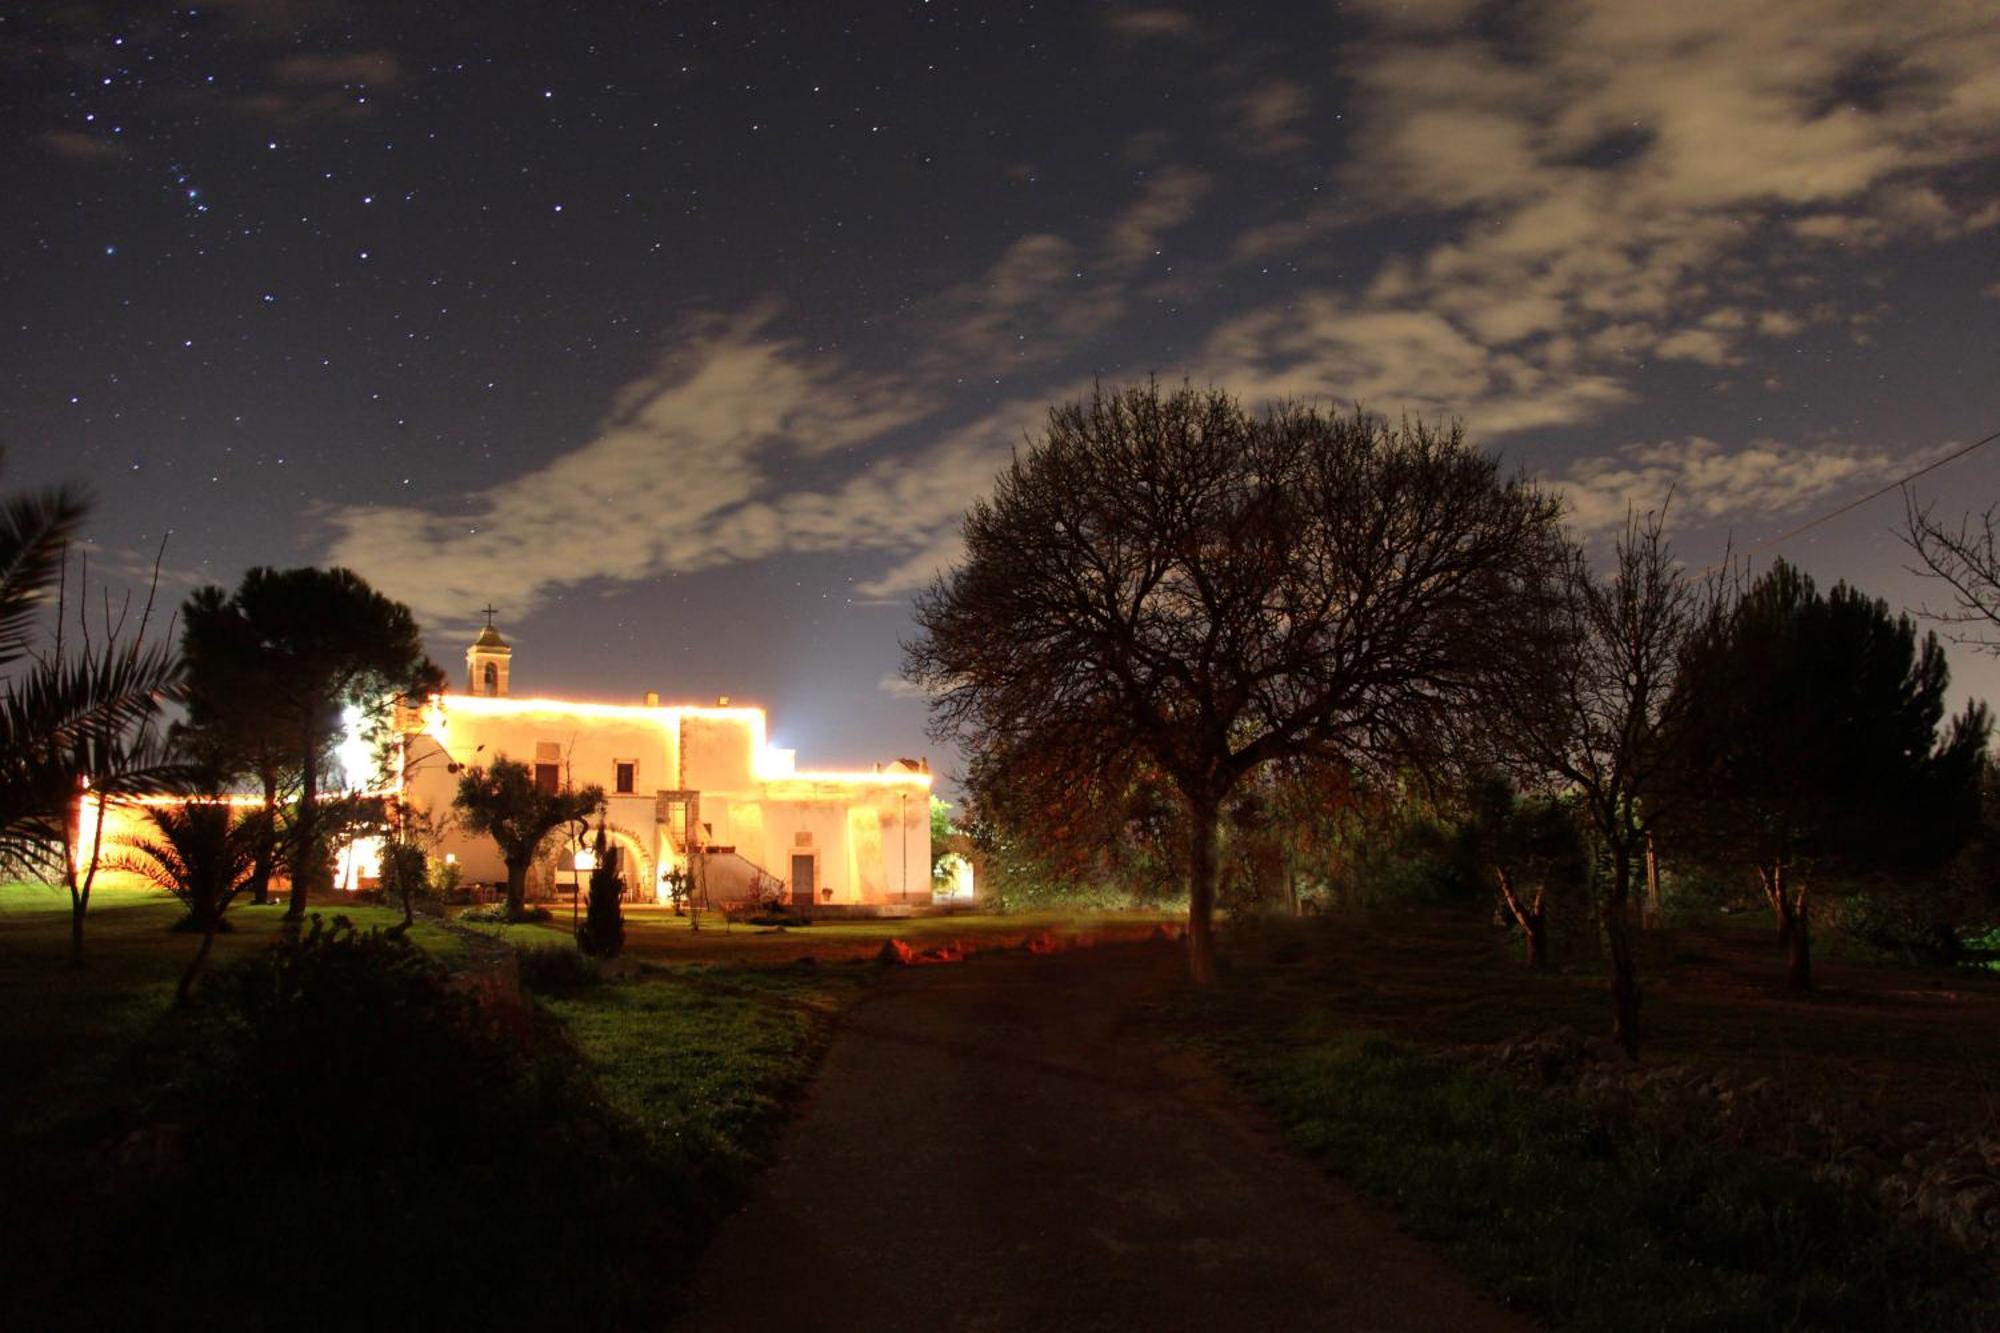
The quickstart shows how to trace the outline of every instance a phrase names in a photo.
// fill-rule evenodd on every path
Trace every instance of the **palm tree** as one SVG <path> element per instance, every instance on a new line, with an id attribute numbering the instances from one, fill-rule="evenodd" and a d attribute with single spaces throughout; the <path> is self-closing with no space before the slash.
<path id="1" fill-rule="evenodd" d="M 185 1004 L 232 901 L 250 882 L 257 864 L 257 852 L 265 833 L 262 822 L 270 816 L 265 810 L 241 817 L 227 801 L 212 794 L 175 804 L 147 806 L 146 815 L 154 835 L 131 843 L 129 852 L 113 861 L 113 868 L 133 873 L 177 897 L 188 910 L 188 924 L 202 934 L 200 948 L 177 984 L 175 1004 Z"/>
<path id="2" fill-rule="evenodd" d="M 60 593 L 66 551 L 89 509 L 83 494 L 72 487 L 54 487 L 0 501 L 0 873 L 63 878 L 72 899 L 72 956 L 80 960 L 83 921 L 96 866 L 95 852 L 80 860 L 75 854 L 81 812 L 88 795 L 99 808 L 119 795 L 160 788 L 185 778 L 183 767 L 169 762 L 155 735 L 162 699 L 178 684 L 179 662 L 169 646 L 147 644 L 143 617 L 134 636 L 74 645 L 63 638 L 59 603 L 52 643 L 41 645 L 38 633 L 53 593 Z"/>

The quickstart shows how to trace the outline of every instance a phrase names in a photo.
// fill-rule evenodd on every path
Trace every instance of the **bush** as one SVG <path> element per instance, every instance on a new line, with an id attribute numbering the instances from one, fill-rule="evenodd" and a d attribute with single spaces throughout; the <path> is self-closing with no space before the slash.
<path id="1" fill-rule="evenodd" d="M 596 962 L 574 948 L 564 945 L 522 947 L 517 953 L 519 977 L 524 988 L 537 994 L 568 995 L 598 982 L 601 976 Z"/>
<path id="2" fill-rule="evenodd" d="M 1956 965 L 1966 949 L 1952 923 L 1939 919 L 1930 902 L 1910 894 L 1856 891 L 1838 901 L 1838 926 L 1844 934 L 1912 965 Z"/>
<path id="3" fill-rule="evenodd" d="M 457 921 L 469 924 L 508 924 L 512 922 L 546 922 L 552 920 L 552 915 L 548 908 L 536 906 L 526 907 L 518 917 L 509 917 L 504 902 L 473 906 L 458 915 Z"/>
<path id="4" fill-rule="evenodd" d="M 103 1167 L 46 1181 L 31 1254 L 14 1244 L 0 1321 L 19 1328 L 174 1326 L 197 1311 L 205 1328 L 652 1327 L 665 1321 L 659 1303 L 679 1275 L 660 1268 L 689 1249 L 700 1186 L 656 1153 L 636 1126 L 608 1108 L 567 1042 L 532 1012 L 482 1005 L 397 932 L 356 933 L 346 921 L 315 918 L 305 937 L 214 975 L 189 1013 L 161 1032 L 152 1050 L 156 1077 L 137 1131 L 97 1158 Z"/>

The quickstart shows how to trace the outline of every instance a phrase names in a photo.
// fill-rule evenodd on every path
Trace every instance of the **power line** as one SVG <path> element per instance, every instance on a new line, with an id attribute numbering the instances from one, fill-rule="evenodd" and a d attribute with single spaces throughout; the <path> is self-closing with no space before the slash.
<path id="1" fill-rule="evenodd" d="M 1814 518 L 1786 532 L 1752 543 L 1732 558 L 1738 558 L 1780 544 L 1844 515 L 1892 491 L 1903 487 L 1924 475 L 1971 453 L 1987 444 L 2000 439 L 2000 431 L 1996 431 L 1956 450 L 1835 509 Z"/>

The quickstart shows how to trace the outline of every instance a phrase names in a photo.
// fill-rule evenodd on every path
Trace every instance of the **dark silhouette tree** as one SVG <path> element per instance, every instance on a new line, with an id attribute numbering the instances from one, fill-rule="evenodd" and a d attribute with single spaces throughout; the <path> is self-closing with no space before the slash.
<path id="1" fill-rule="evenodd" d="M 376 591 L 351 570 L 306 567 L 288 570 L 250 569 L 232 594 L 217 588 L 198 589 L 189 599 L 185 613 L 202 626 L 189 646 L 195 650 L 193 695 L 203 702 L 191 721 L 214 739 L 217 753 L 244 755 L 260 751 L 267 726 L 290 741 L 290 765 L 298 773 L 298 800 L 290 831 L 291 889 L 286 919 L 303 920 L 310 891 L 328 881 L 319 807 L 321 773 L 340 730 L 342 709 L 350 704 L 377 711 L 397 699 L 412 701 L 442 688 L 443 673 L 424 656 L 418 627 L 408 608 Z"/>
<path id="2" fill-rule="evenodd" d="M 526 874 L 540 845 L 551 832 L 566 824 L 586 821 L 605 802 L 602 786 L 546 791 L 537 786 L 532 770 L 525 764 L 497 754 L 489 768 L 472 767 L 461 775 L 454 803 L 466 832 L 494 838 L 507 869 L 506 912 L 511 920 L 524 916 Z"/>
<path id="3" fill-rule="evenodd" d="M 270 881 L 282 865 L 284 842 L 290 831 L 276 813 L 295 802 L 303 777 L 293 720 L 271 704 L 284 684 L 276 677 L 283 660 L 269 650 L 223 588 L 208 586 L 197 589 L 182 606 L 182 657 L 187 669 L 183 693 L 187 717 L 173 732 L 176 745 L 223 784 L 238 779 L 254 780 L 272 817 L 258 825 L 261 836 L 248 889 L 253 904 L 268 902 Z"/>
<path id="4" fill-rule="evenodd" d="M 1068 771 L 1079 785 L 1139 754 L 1174 787 L 1188 818 L 1189 968 L 1199 982 L 1212 982 L 1219 812 L 1238 781 L 1262 764 L 1309 754 L 1358 768 L 1428 759 L 1478 702 L 1493 663 L 1518 651 L 1511 630 L 1556 545 L 1558 504 L 1449 431 L 1284 405 L 1254 418 L 1226 393 L 1148 384 L 1053 408 L 1045 431 L 964 517 L 965 561 L 917 599 L 918 638 L 906 645 L 905 674 L 933 695 L 932 734 L 984 751 L 1030 754 Z"/>
<path id="5" fill-rule="evenodd" d="M 1595 836 L 1608 873 L 1598 902 L 1611 970 L 1614 1040 L 1635 1056 L 1640 1044 L 1640 990 L 1630 941 L 1629 910 L 1635 867 L 1644 851 L 1648 820 L 1656 814 L 1681 701 L 1673 692 L 1683 653 L 1701 621 L 1703 590 L 1675 563 L 1664 535 L 1664 513 L 1630 517 L 1616 544 L 1610 577 L 1599 577 L 1580 548 L 1569 548 L 1559 582 L 1560 596 L 1536 608 L 1517 628 L 1534 645 L 1539 671 L 1504 671 L 1494 685 L 1495 708 L 1488 716 L 1493 754 L 1535 790 L 1567 792 Z"/>
<path id="6" fill-rule="evenodd" d="M 1977 827 L 1980 814 L 1979 780 L 1989 728 L 1987 710 L 1974 702 L 1942 729 L 1949 668 L 1934 634 L 1919 640 L 1914 622 L 1841 582 L 1823 595 L 1808 576 L 1782 560 L 1753 584 L 1729 612 L 1712 617 L 1691 647 L 1680 683 L 1685 720 L 1675 773 L 1688 845 L 1710 859 L 1755 867 L 1788 955 L 1787 985 L 1798 991 L 1811 987 L 1809 887 L 1817 872 L 1920 871 L 1943 866 Z"/>
<path id="7" fill-rule="evenodd" d="M 201 935 L 200 946 L 176 986 L 175 1004 L 186 1005 L 230 904 L 250 884 L 262 840 L 260 825 L 272 818 L 268 809 L 240 815 L 222 796 L 212 794 L 175 804 L 147 806 L 145 813 L 152 832 L 130 844 L 128 852 L 117 859 L 115 868 L 136 874 L 179 899 L 187 909 L 189 926 Z"/>
<path id="8" fill-rule="evenodd" d="M 586 954 L 606 958 L 616 957 L 624 947 L 624 923 L 621 904 L 623 885 L 617 871 L 614 857 L 608 847 L 605 827 L 601 818 L 594 840 L 594 860 L 589 883 L 585 921 L 577 932 L 578 947 Z"/>
<path id="9" fill-rule="evenodd" d="M 1913 491 L 1904 489 L 1906 515 L 1902 538 L 1922 566 L 1915 571 L 1940 583 L 1948 590 L 1951 605 L 1947 608 L 1922 607 L 1922 616 L 1949 626 L 1947 633 L 1954 641 L 1983 652 L 2000 654 L 2000 536 L 1996 536 L 1996 522 L 2000 522 L 2000 506 L 1990 507 L 1975 518 L 1967 514 L 1954 526 L 1936 517 L 1933 508 L 1919 503 Z"/>

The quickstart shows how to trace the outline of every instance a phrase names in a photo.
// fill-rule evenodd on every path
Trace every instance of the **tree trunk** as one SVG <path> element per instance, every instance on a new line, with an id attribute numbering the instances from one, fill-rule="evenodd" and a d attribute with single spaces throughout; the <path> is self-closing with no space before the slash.
<path id="1" fill-rule="evenodd" d="M 505 914 L 509 920 L 517 920 L 525 914 L 525 884 L 530 861 L 507 859 L 507 878 L 505 904 Z"/>
<path id="2" fill-rule="evenodd" d="M 1659 882 L 1658 859 L 1655 843 L 1652 834 L 1648 833 L 1645 839 L 1646 897 L 1643 916 L 1647 927 L 1657 928 L 1663 921 L 1663 907 Z"/>
<path id="3" fill-rule="evenodd" d="M 1806 885 L 1800 884 L 1793 896 L 1789 912 L 1791 927 L 1788 939 L 1787 989 L 1794 992 L 1804 992 L 1812 990 L 1809 922 Z"/>
<path id="4" fill-rule="evenodd" d="M 81 834 L 81 813 L 86 796 L 81 796 L 67 808 L 64 818 L 64 875 L 72 898 L 71 941 L 70 964 L 75 967 L 83 964 L 83 942 L 85 918 L 101 857 L 108 798 L 101 790 L 95 796 L 96 815 L 90 853 L 87 864 L 79 867 L 76 853 Z"/>
<path id="5" fill-rule="evenodd" d="M 249 885 L 253 905 L 264 906 L 269 900 L 270 879 L 276 862 L 277 815 L 276 810 L 278 782 L 275 774 L 267 771 L 262 776 L 265 815 L 269 822 L 262 835 L 258 838 Z"/>
<path id="6" fill-rule="evenodd" d="M 174 1002 L 176 1007 L 185 1007 L 190 999 L 195 982 L 211 950 L 220 918 L 212 918 L 204 932 L 198 950 L 179 980 L 176 990 Z"/>
<path id="7" fill-rule="evenodd" d="M 308 881 L 318 871 L 315 847 L 317 831 L 317 738 L 308 726 L 303 755 L 301 796 L 291 874 L 291 886 L 285 920 L 295 922 L 303 921 L 307 911 Z"/>
<path id="8" fill-rule="evenodd" d="M 1189 884 L 1188 953 L 1191 979 L 1198 985 L 1212 985 L 1216 979 L 1213 927 L 1213 910 L 1219 876 L 1218 831 L 1220 803 L 1215 797 L 1203 796 L 1188 799 L 1191 833 Z"/>
<path id="9" fill-rule="evenodd" d="M 1549 965 L 1546 943 L 1546 922 L 1544 912 L 1545 890 L 1538 890 L 1532 907 L 1523 902 L 1515 891 L 1509 874 L 1503 869 L 1496 869 L 1496 875 L 1504 902 L 1523 935 L 1525 950 L 1525 965 L 1533 971 L 1546 971 Z"/>
<path id="10" fill-rule="evenodd" d="M 1785 882 L 1785 864 L 1781 859 L 1768 866 L 1759 865 L 1758 870 L 1760 884 L 1773 910 L 1779 945 L 1783 948 L 1789 948 L 1794 925 Z"/>
<path id="11" fill-rule="evenodd" d="M 1637 1058 L 1640 1042 L 1640 994 L 1631 949 L 1627 917 L 1632 866 L 1630 846 L 1614 845 L 1612 849 L 1613 873 L 1611 886 L 1604 903 L 1604 924 L 1611 966 L 1611 982 L 1614 1013 L 1613 1038 L 1630 1056 Z"/>

